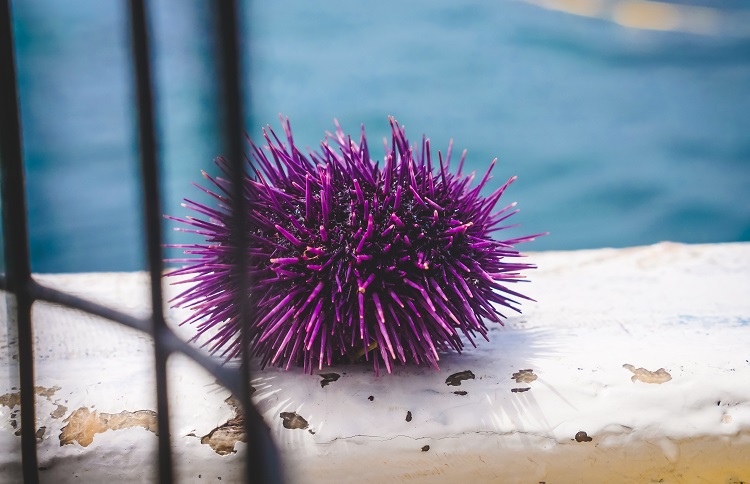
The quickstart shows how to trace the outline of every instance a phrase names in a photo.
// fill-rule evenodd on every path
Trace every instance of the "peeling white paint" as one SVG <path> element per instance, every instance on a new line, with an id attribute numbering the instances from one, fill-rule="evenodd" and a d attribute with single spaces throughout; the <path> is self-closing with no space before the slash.
<path id="1" fill-rule="evenodd" d="M 255 369 L 253 398 L 270 426 L 284 458 L 288 477 L 293 482 L 452 482 L 474 478 L 478 482 L 635 482 L 750 481 L 750 276 L 750 244 L 683 245 L 668 243 L 645 247 L 531 254 L 529 259 L 540 267 L 524 290 L 539 303 L 525 303 L 523 315 L 510 318 L 504 327 L 493 327 L 486 342 L 461 354 L 441 354 L 440 373 L 425 367 L 397 367 L 392 375 L 374 376 L 370 365 L 339 365 L 321 372 L 339 374 L 339 378 L 304 375 L 301 370 Z M 152 432 L 136 427 L 96 434 L 88 448 L 74 443 L 60 447 L 62 420 L 81 407 L 107 413 L 155 409 L 152 349 L 147 337 L 72 311 L 39 304 L 34 309 L 38 386 L 60 389 L 37 402 L 38 426 L 46 428 L 38 448 L 43 482 L 152 482 L 155 470 L 156 437 Z M 247 445 L 238 441 L 234 453 L 219 455 L 200 439 L 235 417 L 226 400 L 230 394 L 185 357 L 173 357 L 169 362 L 173 441 L 179 482 L 236 482 Z M 147 310 L 144 274 L 80 274 L 38 277 L 42 281 L 141 315 Z M 10 423 L 18 408 L 0 405 L 0 474 L 6 482 L 19 482 L 20 441 Z M 13 360 L 1 353 L 0 395 L 14 393 Z M 281 413 L 300 415 L 308 427 L 286 428 Z M 474 376 L 453 387 L 445 381 L 450 375 L 469 370 Z M 52 416 L 61 405 L 70 410 L 60 418 Z M 169 312 L 170 322 L 181 321 L 183 313 Z M 192 328 L 180 327 L 177 332 L 188 339 Z M 7 345 L 6 335 L 0 335 L 0 347 Z"/>

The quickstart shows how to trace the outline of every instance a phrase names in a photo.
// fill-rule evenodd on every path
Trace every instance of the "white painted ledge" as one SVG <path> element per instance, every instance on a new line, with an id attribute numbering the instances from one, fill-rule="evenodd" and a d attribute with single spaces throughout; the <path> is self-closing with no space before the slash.
<path id="1" fill-rule="evenodd" d="M 693 482 L 736 483 L 750 479 L 750 244 L 683 245 L 664 243 L 647 247 L 530 254 L 530 260 L 539 265 L 525 291 L 540 302 L 524 304 L 524 314 L 489 332 L 492 341 L 462 354 L 441 355 L 441 372 L 411 365 L 375 379 L 370 366 L 339 366 L 322 371 L 341 375 L 324 387 L 321 376 L 269 369 L 255 372 L 253 397 L 267 421 L 280 448 L 289 482 L 553 482 Z M 147 482 L 153 480 L 156 437 L 148 426 L 154 410 L 152 351 L 149 339 L 135 332 L 71 311 L 39 303 L 34 310 L 38 396 L 39 455 L 43 482 Z M 246 444 L 236 443 L 236 452 L 220 455 L 200 439 L 235 416 L 226 391 L 186 358 L 170 359 L 173 438 L 179 482 L 235 482 L 240 471 Z M 42 281 L 140 315 L 147 311 L 144 274 L 80 274 L 39 277 Z M 19 418 L 13 399 L 15 366 L 8 355 L 6 334 L 0 340 L 0 482 L 20 482 L 20 437 L 14 435 Z M 96 419 L 93 412 L 113 414 L 93 439 L 69 432 L 81 416 L 89 415 L 89 428 Z M 468 370 L 475 376 L 454 387 L 445 384 L 450 375 Z"/>

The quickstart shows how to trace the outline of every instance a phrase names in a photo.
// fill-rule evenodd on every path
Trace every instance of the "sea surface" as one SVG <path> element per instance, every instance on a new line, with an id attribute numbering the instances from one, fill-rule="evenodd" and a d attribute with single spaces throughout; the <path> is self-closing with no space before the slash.
<path id="1" fill-rule="evenodd" d="M 314 148 L 337 118 L 345 130 L 357 135 L 364 122 L 373 155 L 381 158 L 380 141 L 388 132 L 388 115 L 395 116 L 415 142 L 424 134 L 442 151 L 453 138 L 457 152 L 468 149 L 467 167 L 483 173 L 495 157 L 499 158 L 488 193 L 516 174 L 519 178 L 503 196 L 504 202 L 518 201 L 521 211 L 512 218 L 522 226 L 508 231 L 508 237 L 547 231 L 551 233 L 523 247 L 525 251 L 633 246 L 667 240 L 692 243 L 750 241 L 750 33 L 746 2 L 679 2 L 674 11 L 706 14 L 711 28 L 697 30 L 668 23 L 636 25 L 614 15 L 619 3 L 604 2 L 609 10 L 583 15 L 548 9 L 520 1 L 312 2 L 308 0 L 245 3 L 243 36 L 248 134 L 259 139 L 261 125 L 279 128 L 278 113 L 289 116 L 298 144 Z M 26 0 L 13 2 L 33 270 L 39 272 L 127 271 L 144 268 L 142 219 L 126 2 L 91 0 Z M 216 173 L 212 159 L 221 154 L 221 129 L 216 101 L 214 23 L 206 1 L 156 0 L 151 5 L 164 213 L 185 216 L 182 198 L 206 200 L 190 182 L 201 181 L 200 170 Z M 197 240 L 172 230 L 176 224 L 164 220 L 167 243 L 185 243 Z"/>

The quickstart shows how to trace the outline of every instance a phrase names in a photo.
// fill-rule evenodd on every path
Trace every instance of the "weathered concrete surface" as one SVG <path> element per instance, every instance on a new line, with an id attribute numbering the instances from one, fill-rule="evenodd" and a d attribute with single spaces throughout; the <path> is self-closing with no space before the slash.
<path id="1" fill-rule="evenodd" d="M 490 330 L 490 341 L 461 355 L 441 354 L 441 372 L 411 365 L 375 379 L 369 366 L 338 365 L 312 377 L 299 371 L 255 370 L 253 397 L 280 446 L 290 482 L 453 482 L 473 479 L 478 482 L 750 482 L 750 261 L 750 244 L 685 245 L 665 243 L 647 247 L 530 254 L 530 260 L 540 266 L 523 290 L 539 302 L 524 304 L 524 314 Z M 155 470 L 156 430 L 151 424 L 155 407 L 151 344 L 145 336 L 74 312 L 42 304 L 35 306 L 39 453 L 43 482 L 141 482 L 153 480 Z M 170 359 L 170 387 L 173 415 L 173 443 L 180 482 L 237 481 L 246 447 L 240 427 L 241 418 L 228 392 L 185 358 Z M 143 274 L 81 274 L 39 277 L 43 281 L 135 313 L 148 311 Z M 15 433 L 20 422 L 13 360 L 7 352 L 0 357 L 0 448 L 0 481 L 18 482 L 20 439 Z M 61 446 L 65 427 L 80 418 L 93 422 L 85 440 L 70 438 Z M 99 426 L 102 419 L 122 418 L 124 425 Z M 172 322 L 181 320 L 183 313 L 169 312 Z M 0 335 L 0 348 L 7 348 L 7 335 Z M 187 340 L 190 327 L 177 329 Z M 136 414 L 146 418 L 133 425 Z"/>

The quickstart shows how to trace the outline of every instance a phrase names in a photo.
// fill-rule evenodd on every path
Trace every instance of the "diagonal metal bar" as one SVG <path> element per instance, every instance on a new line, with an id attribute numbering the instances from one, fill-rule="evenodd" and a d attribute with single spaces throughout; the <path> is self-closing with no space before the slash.
<path id="1" fill-rule="evenodd" d="M 162 339 L 166 325 L 163 312 L 163 302 L 161 280 L 163 269 L 162 239 L 161 230 L 162 215 L 159 191 L 159 185 L 156 132 L 150 54 L 148 21 L 144 0 L 129 0 L 133 58 L 138 106 L 138 124 L 143 190 L 143 201 L 145 212 L 146 249 L 151 290 L 153 337 L 154 341 L 157 408 L 157 422 L 159 431 L 158 450 L 159 481 L 163 483 L 171 483 L 173 479 L 172 457 L 170 435 L 167 377 L 167 361 L 170 351 L 164 345 Z"/>
<path id="2" fill-rule="evenodd" d="M 218 18 L 219 52 L 224 121 L 226 156 L 229 162 L 232 184 L 233 244 L 236 250 L 234 256 L 239 278 L 238 296 L 234 302 L 240 309 L 242 354 L 241 373 L 243 390 L 240 395 L 244 410 L 244 428 L 248 444 L 246 460 L 246 482 L 278 483 L 282 481 L 281 469 L 278 455 L 267 426 L 250 399 L 250 388 L 249 349 L 250 339 L 247 323 L 251 309 L 248 297 L 250 285 L 248 273 L 247 240 L 247 219 L 244 215 L 247 209 L 247 202 L 244 195 L 244 181 L 245 177 L 243 148 L 244 138 L 243 93 L 240 82 L 242 54 L 239 41 L 240 37 L 237 0 L 222 0 L 215 3 Z"/>
<path id="3" fill-rule="evenodd" d="M 33 282 L 29 292 L 35 300 L 45 301 L 81 311 L 110 320 L 153 336 L 153 323 L 148 319 L 141 319 L 97 303 Z M 171 352 L 180 352 L 199 364 L 213 375 L 223 385 L 233 393 L 240 394 L 241 390 L 241 382 L 238 369 L 228 367 L 214 360 L 194 347 L 183 341 L 166 326 L 162 331 L 161 338 L 163 346 Z M 0 289 L 6 289 L 5 278 L 0 275 Z"/>
<path id="4" fill-rule="evenodd" d="M 8 290 L 15 294 L 15 319 L 18 338 L 18 357 L 21 403 L 22 470 L 25 483 L 37 483 L 39 479 L 36 446 L 33 337 L 31 318 L 32 297 L 29 291 L 32 280 L 31 275 L 23 162 L 22 144 L 11 9 L 9 0 L 0 0 L 0 158 L 2 182 L 2 217 Z"/>
<path id="5" fill-rule="evenodd" d="M 30 292 L 35 299 L 56 304 L 78 310 L 116 322 L 128 327 L 141 331 L 147 334 L 152 335 L 153 326 L 150 319 L 141 319 L 83 298 L 42 285 L 35 282 L 30 286 Z"/>

